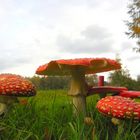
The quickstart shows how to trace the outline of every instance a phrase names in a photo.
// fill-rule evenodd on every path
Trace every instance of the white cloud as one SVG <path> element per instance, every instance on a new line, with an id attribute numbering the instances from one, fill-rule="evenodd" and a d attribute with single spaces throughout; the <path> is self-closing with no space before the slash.
<path id="1" fill-rule="evenodd" d="M 106 28 L 104 28 L 98 25 L 92 25 L 88 26 L 85 30 L 80 33 L 87 38 L 92 39 L 98 39 L 99 40 L 107 38 L 111 36 L 111 35 Z"/>
<path id="2" fill-rule="evenodd" d="M 82 53 L 83 54 L 99 54 L 103 53 L 114 52 L 114 48 L 112 48 L 113 42 L 113 38 L 112 40 L 111 36 L 108 31 L 104 28 L 97 25 L 89 25 L 85 30 L 81 31 L 81 35 L 77 38 L 72 39 L 65 36 L 63 36 L 59 35 L 57 40 L 58 46 L 60 51 L 65 52 L 67 52 L 73 54 L 73 53 L 78 54 Z"/>
<path id="3" fill-rule="evenodd" d="M 123 60 L 124 65 L 128 65 L 128 69 L 130 68 L 131 73 L 135 76 L 140 72 L 133 67 L 138 64 L 138 59 L 134 58 L 135 54 L 129 48 L 133 48 L 134 43 L 129 40 L 124 33 L 126 31 L 126 27 L 123 20 L 127 19 L 126 12 L 127 0 L 124 1 L 120 0 L 105 0 L 101 1 L 95 0 L 54 0 L 26 0 L 22 1 L 12 0 L 0 0 L 0 48 L 1 52 L 0 61 L 0 72 L 10 72 L 19 74 L 24 75 L 33 75 L 37 67 L 42 64 L 48 62 L 53 59 L 71 58 L 84 57 L 103 57 L 114 58 L 116 53 L 120 53 L 121 57 Z"/>

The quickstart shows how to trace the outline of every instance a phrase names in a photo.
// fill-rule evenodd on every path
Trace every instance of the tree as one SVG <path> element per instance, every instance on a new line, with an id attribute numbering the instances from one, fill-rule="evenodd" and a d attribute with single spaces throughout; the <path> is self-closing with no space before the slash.
<path id="1" fill-rule="evenodd" d="M 37 90 L 41 90 L 52 89 L 67 89 L 69 85 L 70 77 L 68 76 L 62 76 L 64 77 L 58 76 L 48 76 L 50 77 L 44 76 L 45 77 L 38 76 L 35 76 L 31 77 L 25 77 L 32 82 L 35 86 Z"/>
<path id="2" fill-rule="evenodd" d="M 131 2 L 128 6 L 128 13 L 130 16 L 130 20 L 125 22 L 127 23 L 126 24 L 128 27 L 129 32 L 126 32 L 127 35 L 131 38 L 136 38 L 137 40 L 138 47 L 137 47 L 133 49 L 137 52 L 140 52 L 140 0 L 131 0 Z"/>
<path id="3" fill-rule="evenodd" d="M 110 80 L 109 84 L 113 86 L 121 86 L 126 87 L 130 90 L 140 90 L 140 86 L 139 82 L 131 78 L 129 71 L 126 67 L 119 70 L 117 70 L 115 71 L 110 73 L 109 76 L 109 82 Z M 119 58 L 119 54 L 117 54 L 116 57 L 116 61 L 118 61 L 121 65 L 121 59 Z"/>
<path id="4" fill-rule="evenodd" d="M 97 86 L 98 80 L 98 78 L 96 74 L 91 74 L 86 76 L 86 81 L 89 86 Z"/>
<path id="5" fill-rule="evenodd" d="M 137 76 L 137 81 L 140 82 L 140 75 Z"/>

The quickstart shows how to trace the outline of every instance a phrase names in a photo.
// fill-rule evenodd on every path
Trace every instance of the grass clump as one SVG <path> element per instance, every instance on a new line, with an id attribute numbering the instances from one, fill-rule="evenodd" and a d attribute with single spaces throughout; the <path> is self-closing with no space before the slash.
<path id="1" fill-rule="evenodd" d="M 127 120 L 123 122 L 123 127 L 125 128 L 125 132 L 121 133 L 118 132 L 117 126 L 114 126 L 111 122 L 111 118 L 108 118 L 99 114 L 95 107 L 96 103 L 99 98 L 96 94 L 92 96 L 87 98 L 87 115 L 93 119 L 93 124 L 88 125 L 83 122 L 83 116 L 76 117 L 73 113 L 72 109 L 73 110 L 71 102 L 71 98 L 67 96 L 67 92 L 64 90 L 50 90 L 46 91 L 39 91 L 36 97 L 28 98 L 28 103 L 24 105 L 22 104 L 14 104 L 9 112 L 2 118 L 0 118 L 0 140 L 121 140 L 139 140 L 140 136 L 140 122 L 133 123 Z"/>

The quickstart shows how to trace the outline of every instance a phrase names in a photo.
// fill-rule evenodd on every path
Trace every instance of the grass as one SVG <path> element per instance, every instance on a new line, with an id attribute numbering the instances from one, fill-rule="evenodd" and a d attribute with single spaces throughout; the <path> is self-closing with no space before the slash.
<path id="1" fill-rule="evenodd" d="M 93 118 L 94 124 L 90 125 L 83 123 L 83 116 L 76 117 L 72 112 L 72 107 L 71 98 L 67 96 L 66 91 L 62 90 L 49 90 L 47 91 L 38 91 L 37 97 L 32 97 L 28 98 L 28 103 L 24 105 L 25 104 L 14 104 L 7 114 L 2 118 L 0 120 L 0 140 L 121 140 L 139 140 L 140 136 L 140 122 L 134 122 L 127 120 L 123 121 L 122 127 L 123 129 L 118 131 L 118 127 L 113 125 L 108 117 L 103 116 L 99 114 L 95 107 L 96 103 L 99 98 L 97 95 L 91 96 L 87 98 L 87 115 Z"/>

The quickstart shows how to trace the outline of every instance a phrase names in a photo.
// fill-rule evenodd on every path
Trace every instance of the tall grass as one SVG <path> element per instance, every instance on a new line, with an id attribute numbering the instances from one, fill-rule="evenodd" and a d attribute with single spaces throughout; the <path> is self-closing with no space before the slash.
<path id="1" fill-rule="evenodd" d="M 26 105 L 20 104 L 14 104 L 11 109 L 3 118 L 0 118 L 0 140 L 121 140 L 140 140 L 140 122 L 134 122 L 127 120 L 123 121 L 122 126 L 124 130 L 119 132 L 117 126 L 115 126 L 111 123 L 110 118 L 108 118 L 99 114 L 95 107 L 96 103 L 99 98 L 97 95 L 92 96 L 87 98 L 87 116 L 92 117 L 94 122 L 92 125 L 88 125 L 83 122 L 83 116 L 77 116 L 73 115 L 72 107 L 71 98 L 67 96 L 67 92 L 63 90 L 52 90 L 48 91 L 39 91 L 36 97 L 28 98 L 28 102 Z"/>

